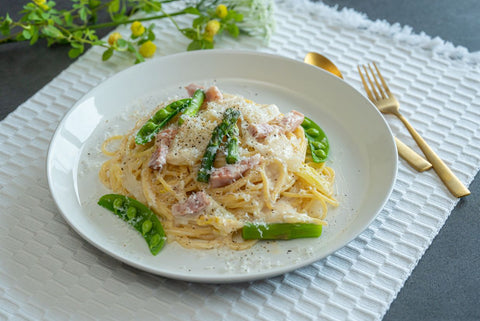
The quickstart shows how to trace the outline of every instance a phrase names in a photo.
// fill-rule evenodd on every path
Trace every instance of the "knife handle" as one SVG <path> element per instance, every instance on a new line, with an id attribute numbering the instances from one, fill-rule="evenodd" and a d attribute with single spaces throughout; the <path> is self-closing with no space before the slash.
<path id="1" fill-rule="evenodd" d="M 395 115 L 401 120 L 410 133 L 425 156 L 432 165 L 433 168 L 439 177 L 448 189 L 454 196 L 458 198 L 466 196 L 471 193 L 468 189 L 455 175 L 451 170 L 418 133 L 405 118 L 404 116 L 397 112 Z"/>
<path id="2" fill-rule="evenodd" d="M 432 168 L 432 164 L 401 141 L 395 137 L 395 141 L 399 155 L 405 160 L 406 160 L 408 164 L 418 171 L 422 172 Z"/>

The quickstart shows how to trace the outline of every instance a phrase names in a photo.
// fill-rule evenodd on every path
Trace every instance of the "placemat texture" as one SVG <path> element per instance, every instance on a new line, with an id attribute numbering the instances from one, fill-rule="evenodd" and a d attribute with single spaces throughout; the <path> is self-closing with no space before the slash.
<path id="1" fill-rule="evenodd" d="M 130 57 L 115 57 L 107 63 L 101 63 L 101 50 L 94 47 L 0 123 L 0 301 L 0 319 L 55 320 L 272 320 L 380 320 L 412 270 L 443 224 L 458 200 L 451 196 L 433 171 L 417 174 L 404 161 L 400 161 L 396 184 L 388 203 L 368 229 L 348 245 L 325 259 L 282 276 L 256 282 L 222 285 L 197 284 L 165 279 L 130 267 L 104 254 L 79 237 L 66 223 L 57 209 L 49 193 L 45 172 L 46 151 L 54 130 L 63 116 L 81 96 L 105 79 L 130 65 Z M 353 10 L 342 10 L 304 1 L 280 1 L 276 7 L 277 30 L 268 45 L 250 38 L 221 41 L 220 48 L 250 49 L 274 53 L 301 60 L 307 51 L 316 51 L 325 54 L 338 64 L 348 82 L 362 91 L 355 65 L 373 60 L 378 62 L 385 77 L 401 103 L 403 113 L 467 186 L 480 167 L 480 80 L 479 55 L 422 34 L 412 36 L 410 28 L 379 21 L 373 22 Z M 184 51 L 188 41 L 180 39 L 167 20 L 157 24 L 159 56 Z M 392 117 L 386 116 L 394 133 L 411 146 L 416 146 L 404 127 Z M 117 30 L 127 35 L 126 26 Z"/>

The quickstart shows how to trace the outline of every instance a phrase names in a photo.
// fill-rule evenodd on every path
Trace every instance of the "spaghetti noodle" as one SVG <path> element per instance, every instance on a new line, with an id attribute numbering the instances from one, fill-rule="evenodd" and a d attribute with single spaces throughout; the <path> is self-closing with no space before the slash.
<path id="1" fill-rule="evenodd" d="M 159 217 L 170 242 L 175 241 L 186 248 L 208 249 L 224 246 L 237 250 L 247 249 L 255 244 L 255 240 L 244 241 L 240 235 L 241 227 L 247 223 L 311 223 L 324 225 L 329 206 L 339 205 L 333 196 L 334 170 L 323 163 L 313 163 L 307 154 L 308 144 L 301 126 L 283 129 L 274 124 L 283 116 L 275 105 L 261 105 L 235 95 L 224 95 L 214 100 L 204 102 L 197 115 L 183 118 L 183 123 L 178 125 L 178 115 L 172 119 L 167 127 L 158 133 L 154 140 L 143 145 L 135 143 L 135 135 L 148 118 L 141 121 L 125 136 L 108 138 L 102 146 L 102 151 L 110 158 L 102 166 L 99 173 L 100 181 L 113 192 L 132 197 L 149 206 Z M 214 187 L 210 184 L 196 181 L 203 154 L 214 129 L 222 120 L 222 116 L 227 108 L 238 109 L 241 114 L 238 120 L 238 153 L 241 160 L 259 160 L 224 186 Z M 226 149 L 222 146 L 216 154 L 213 171 L 229 166 L 233 168 L 239 164 L 227 165 L 225 159 Z M 161 167 L 151 168 L 152 157 L 159 147 L 163 145 L 165 160 Z M 251 128 L 263 124 L 274 129 L 260 138 Z M 200 196 L 206 199 L 206 204 L 199 211 L 188 209 L 182 212 L 188 202 L 198 205 Z M 159 135 L 169 128 L 172 134 L 168 141 L 162 141 Z M 114 152 L 109 149 L 111 141 L 118 142 L 120 138 L 119 148 Z M 155 112 L 166 105 L 158 106 Z"/>

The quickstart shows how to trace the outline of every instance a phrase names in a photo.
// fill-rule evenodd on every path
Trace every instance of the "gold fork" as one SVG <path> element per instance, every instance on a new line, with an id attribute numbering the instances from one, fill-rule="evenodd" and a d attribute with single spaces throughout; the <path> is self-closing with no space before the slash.
<path id="1" fill-rule="evenodd" d="M 392 114 L 398 117 L 406 127 L 428 160 L 432 164 L 433 168 L 445 185 L 454 196 L 458 197 L 462 197 L 470 194 L 470 192 L 461 182 L 448 167 L 417 132 L 399 111 L 399 102 L 391 92 L 379 70 L 376 64 L 372 62 L 376 72 L 375 73 L 371 65 L 363 66 L 364 75 L 359 65 L 357 68 L 368 97 L 382 113 Z"/>

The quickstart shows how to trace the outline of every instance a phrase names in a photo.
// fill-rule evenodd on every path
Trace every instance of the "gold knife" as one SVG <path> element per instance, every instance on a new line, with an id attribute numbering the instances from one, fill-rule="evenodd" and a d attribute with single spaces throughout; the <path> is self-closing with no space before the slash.
<path id="1" fill-rule="evenodd" d="M 411 166 L 418 171 L 422 172 L 431 168 L 432 168 L 432 164 L 425 159 L 396 137 L 394 137 L 398 152 L 401 157 Z"/>

